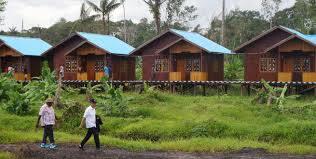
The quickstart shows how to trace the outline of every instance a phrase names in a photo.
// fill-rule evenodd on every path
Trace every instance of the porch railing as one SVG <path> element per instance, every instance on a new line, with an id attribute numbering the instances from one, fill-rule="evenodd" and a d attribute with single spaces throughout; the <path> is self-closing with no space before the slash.
<path id="1" fill-rule="evenodd" d="M 180 72 L 170 72 L 169 75 L 169 81 L 182 81 L 182 73 Z"/>
<path id="2" fill-rule="evenodd" d="M 31 79 L 31 75 L 30 74 L 26 74 L 18 72 L 15 72 L 14 74 L 14 78 L 17 80 L 21 81 L 26 80 L 30 80 Z"/>
<path id="3" fill-rule="evenodd" d="M 87 73 L 85 72 L 81 72 L 83 73 L 77 73 L 77 80 L 84 81 L 88 80 L 87 75 Z"/>
<path id="4" fill-rule="evenodd" d="M 302 76 L 304 77 L 302 77 L 303 81 L 301 82 L 316 82 L 316 72 L 304 72 Z"/>
<path id="5" fill-rule="evenodd" d="M 278 75 L 278 82 L 291 82 L 293 79 L 293 73 L 291 72 L 279 72 Z"/>
<path id="6" fill-rule="evenodd" d="M 205 72 L 190 72 L 190 80 L 193 81 L 207 81 L 208 79 L 207 78 L 208 74 Z"/>

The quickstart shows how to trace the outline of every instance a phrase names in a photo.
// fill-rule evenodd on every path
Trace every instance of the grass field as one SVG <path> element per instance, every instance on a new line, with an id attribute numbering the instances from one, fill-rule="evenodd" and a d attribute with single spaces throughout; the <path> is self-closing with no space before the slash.
<path id="1" fill-rule="evenodd" d="M 102 132 L 101 141 L 103 145 L 136 151 L 149 150 L 156 150 L 196 152 L 227 152 L 239 150 L 245 147 L 260 148 L 266 148 L 269 152 L 278 153 L 305 154 L 316 154 L 316 104 L 313 102 L 316 98 L 310 97 L 306 97 L 296 100 L 292 99 L 287 102 L 283 111 L 281 112 L 267 106 L 251 104 L 252 97 L 230 96 L 225 95 L 221 96 L 199 97 L 161 94 L 157 97 L 129 93 L 124 94 L 129 100 L 130 115 L 125 118 L 104 116 L 101 110 L 97 110 L 99 114 L 103 117 L 104 124 L 102 128 Z M 17 143 L 40 142 L 42 135 L 41 130 L 36 131 L 35 128 L 36 115 L 40 105 L 34 105 L 33 110 L 31 115 L 21 117 L 9 114 L 0 109 L 0 143 Z M 59 129 L 56 129 L 56 137 L 57 143 L 79 143 L 85 132 L 77 127 L 64 127 L 61 122 Z M 64 101 L 70 99 L 88 105 L 85 100 L 85 97 L 76 93 L 64 93 L 62 99 Z M 61 116 L 63 110 L 56 110 L 58 115 Z"/>
<path id="2" fill-rule="evenodd" d="M 8 152 L 0 152 L 0 159 L 13 159 L 16 157 L 14 155 Z"/>

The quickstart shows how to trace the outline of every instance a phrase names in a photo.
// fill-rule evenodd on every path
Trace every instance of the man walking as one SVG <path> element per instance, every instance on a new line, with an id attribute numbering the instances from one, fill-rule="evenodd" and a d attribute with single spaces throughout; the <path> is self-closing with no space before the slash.
<path id="1" fill-rule="evenodd" d="M 98 150 L 100 149 L 99 133 L 97 129 L 96 120 L 96 103 L 97 103 L 95 99 L 89 99 L 91 106 L 87 107 L 84 113 L 83 119 L 82 119 L 80 127 L 82 128 L 85 122 L 85 125 L 88 130 L 86 135 L 79 146 L 79 147 L 82 151 L 84 148 L 85 143 L 89 140 L 93 133 L 94 137 L 94 139 L 97 151 Z"/>
<path id="2" fill-rule="evenodd" d="M 49 99 L 51 98 L 47 99 L 45 104 L 40 108 L 39 116 L 36 124 L 36 128 L 40 127 L 39 126 L 40 121 L 41 123 L 41 125 L 44 129 L 43 137 L 42 142 L 40 146 L 42 148 L 48 148 L 53 149 L 57 148 L 57 145 L 55 143 L 53 129 L 54 124 L 55 126 L 56 118 L 55 113 L 53 107 L 53 99 Z M 51 144 L 47 144 L 47 137 L 49 137 L 50 143 Z"/>

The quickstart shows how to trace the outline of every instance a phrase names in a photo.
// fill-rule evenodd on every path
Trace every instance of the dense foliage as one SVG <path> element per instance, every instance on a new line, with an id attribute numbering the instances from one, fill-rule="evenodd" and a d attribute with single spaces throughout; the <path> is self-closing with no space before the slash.
<path id="1" fill-rule="evenodd" d="M 54 71 L 51 71 L 48 65 L 48 62 L 44 61 L 43 64 L 41 75 L 37 80 L 33 80 L 31 81 L 24 87 L 25 93 L 27 97 L 28 98 L 33 101 L 43 101 L 47 99 L 49 97 L 53 97 L 57 88 L 57 83 L 55 73 Z"/>

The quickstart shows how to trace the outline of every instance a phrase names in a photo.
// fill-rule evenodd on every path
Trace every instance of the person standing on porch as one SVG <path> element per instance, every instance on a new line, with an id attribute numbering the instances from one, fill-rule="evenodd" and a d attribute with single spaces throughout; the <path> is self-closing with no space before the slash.
<path id="1" fill-rule="evenodd" d="M 96 103 L 97 103 L 95 99 L 92 98 L 89 100 L 91 105 L 87 108 L 86 109 L 84 113 L 83 118 L 81 122 L 80 127 L 83 128 L 84 124 L 87 129 L 87 133 L 85 137 L 82 141 L 80 145 L 79 144 L 79 149 L 84 150 L 84 146 L 88 140 L 89 140 L 92 135 L 94 136 L 95 146 L 96 144 L 96 149 L 98 150 L 100 149 L 99 132 L 97 128 L 96 119 Z"/>
<path id="2" fill-rule="evenodd" d="M 110 67 L 106 64 L 103 69 L 105 77 L 108 77 L 106 78 L 110 79 L 110 76 L 111 72 Z"/>
<path id="3" fill-rule="evenodd" d="M 9 75 L 10 74 L 14 75 L 14 71 L 15 71 L 13 67 L 9 66 L 7 70 L 9 71 L 7 71 Z"/>
<path id="4" fill-rule="evenodd" d="M 53 149 L 57 148 L 57 145 L 55 144 L 53 128 L 57 119 L 53 108 L 53 99 L 49 99 L 51 98 L 47 99 L 45 104 L 40 108 L 39 115 L 36 125 L 36 128 L 38 128 L 40 123 L 44 130 L 42 142 L 40 146 L 42 148 L 46 148 Z M 50 143 L 51 144 L 47 144 L 47 137 L 49 137 Z"/>
<path id="5" fill-rule="evenodd" d="M 64 77 L 64 68 L 61 64 L 59 71 L 59 78 L 62 80 Z"/>
<path id="6" fill-rule="evenodd" d="M 109 65 L 104 65 L 103 69 L 104 75 L 105 77 L 109 79 L 110 77 L 110 70 L 108 66 Z"/>

